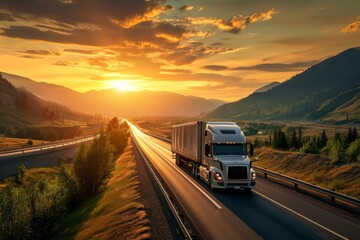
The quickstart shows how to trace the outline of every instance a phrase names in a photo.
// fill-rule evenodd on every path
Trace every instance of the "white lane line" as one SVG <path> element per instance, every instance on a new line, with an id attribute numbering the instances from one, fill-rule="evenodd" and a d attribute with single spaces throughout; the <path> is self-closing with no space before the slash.
<path id="1" fill-rule="evenodd" d="M 287 207 L 264 195 L 257 191 L 253 190 L 253 192 L 264 198 L 273 203 L 279 206 L 296 215 L 301 218 L 302 218 L 319 227 L 333 234 L 342 239 L 347 240 L 349 239 L 329 229 L 314 221 L 293 210 Z"/>
<path id="2" fill-rule="evenodd" d="M 152 147 L 148 145 L 148 147 L 152 148 L 153 151 L 160 157 L 164 160 L 175 170 L 180 174 L 186 179 L 196 188 L 207 198 L 219 209 L 222 209 L 222 206 L 221 206 L 212 198 L 203 190 L 197 185 L 187 176 L 180 170 L 177 168 L 163 156 L 162 156 L 157 152 Z M 149 142 L 149 141 L 147 142 L 151 145 L 155 145 L 157 143 Z M 157 148 L 163 148 L 159 144 Z M 152 146 L 155 147 L 157 146 Z"/>

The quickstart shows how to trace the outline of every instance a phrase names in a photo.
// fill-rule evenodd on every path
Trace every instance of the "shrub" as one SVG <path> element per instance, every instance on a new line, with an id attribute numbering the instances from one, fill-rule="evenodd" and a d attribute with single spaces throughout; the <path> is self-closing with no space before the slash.
<path id="1" fill-rule="evenodd" d="M 33 142 L 30 138 L 27 142 L 28 145 L 31 146 L 33 145 Z"/>
<path id="2" fill-rule="evenodd" d="M 107 136 L 104 131 L 101 131 L 100 136 L 92 142 L 91 146 L 87 147 L 84 145 L 81 146 L 76 159 L 74 163 L 74 172 L 81 189 L 87 198 L 88 197 L 94 195 L 104 183 L 105 181 L 110 175 L 114 167 L 113 156 L 113 149 Z"/>
<path id="3" fill-rule="evenodd" d="M 335 164 L 339 163 L 344 162 L 345 156 L 345 149 L 344 144 L 340 141 L 335 141 L 335 140 L 330 142 L 329 151 L 329 156 L 331 159 L 333 164 Z"/>
<path id="4" fill-rule="evenodd" d="M 356 140 L 352 142 L 346 151 L 347 159 L 351 162 L 353 162 L 360 161 L 360 139 L 356 139 Z"/>
<path id="5" fill-rule="evenodd" d="M 332 187 L 336 190 L 340 190 L 344 189 L 346 184 L 345 181 L 344 181 L 340 179 L 334 179 L 331 183 Z"/>
<path id="6" fill-rule="evenodd" d="M 318 148 L 316 143 L 312 140 L 310 141 L 305 143 L 303 147 L 299 150 L 304 153 L 317 154 L 320 152 Z"/>
<path id="7" fill-rule="evenodd" d="M 25 176 L 26 169 L 24 165 L 22 163 L 18 168 L 17 172 L 16 179 L 15 178 L 16 183 L 20 184 L 24 182 L 23 181 Z"/>

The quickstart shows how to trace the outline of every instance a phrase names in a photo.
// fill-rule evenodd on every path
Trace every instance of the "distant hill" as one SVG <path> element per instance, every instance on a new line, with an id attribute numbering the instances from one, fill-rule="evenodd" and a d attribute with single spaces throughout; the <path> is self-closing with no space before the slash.
<path id="1" fill-rule="evenodd" d="M 145 91 L 139 92 L 122 92 L 115 89 L 110 89 L 98 91 L 93 90 L 85 93 L 80 93 L 62 86 L 34 81 L 30 79 L 10 74 L 3 73 L 11 83 L 20 88 L 24 88 L 43 99 L 50 100 L 70 107 L 81 112 L 94 113 L 100 113 L 109 116 L 194 116 L 208 112 L 226 103 L 215 99 L 207 99 L 191 96 L 186 96 L 174 93 L 166 92 Z"/>
<path id="2" fill-rule="evenodd" d="M 247 120 L 262 119 L 285 120 L 314 120 L 343 123 L 351 121 L 359 121 L 360 117 L 360 47 L 356 47 L 347 50 L 316 65 L 297 75 L 277 86 L 265 92 L 256 92 L 241 100 L 223 105 L 212 112 L 207 116 L 208 118 L 227 119 L 240 119 Z"/>
<path id="3" fill-rule="evenodd" d="M 276 82 L 271 82 L 271 83 L 264 86 L 254 91 L 254 93 L 259 93 L 268 91 L 277 86 L 281 84 L 280 82 L 274 81 Z"/>
<path id="4" fill-rule="evenodd" d="M 74 112 L 68 108 L 55 103 L 44 101 L 31 93 L 24 90 L 15 88 L 7 79 L 0 75 L 0 133 L 10 137 L 34 138 L 36 139 L 55 140 L 67 138 L 71 138 L 77 136 L 81 133 L 79 127 L 68 122 L 85 121 L 92 119 L 92 116 Z"/>

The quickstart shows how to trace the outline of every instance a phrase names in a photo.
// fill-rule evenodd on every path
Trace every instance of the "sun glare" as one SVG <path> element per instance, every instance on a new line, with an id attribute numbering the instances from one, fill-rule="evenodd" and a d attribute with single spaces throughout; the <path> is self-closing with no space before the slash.
<path id="1" fill-rule="evenodd" d="M 136 88 L 135 87 L 132 83 L 131 81 L 127 80 L 112 80 L 114 81 L 109 81 L 108 83 L 111 88 L 115 88 L 121 91 L 135 91 Z"/>

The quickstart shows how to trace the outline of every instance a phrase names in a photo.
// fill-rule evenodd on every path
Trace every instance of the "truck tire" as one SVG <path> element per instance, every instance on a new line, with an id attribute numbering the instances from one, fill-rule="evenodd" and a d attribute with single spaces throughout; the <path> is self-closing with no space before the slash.
<path id="1" fill-rule="evenodd" d="M 180 155 L 176 154 L 176 159 L 175 157 L 176 161 L 176 165 L 180 167 L 182 166 L 182 162 L 180 158 Z"/>
<path id="2" fill-rule="evenodd" d="M 215 191 L 215 190 L 212 184 L 211 173 L 212 172 L 209 172 L 208 181 L 208 185 L 209 185 L 211 190 Z"/>
<path id="3" fill-rule="evenodd" d="M 198 163 L 193 162 L 192 165 L 192 175 L 197 179 L 199 179 L 198 168 Z"/>

